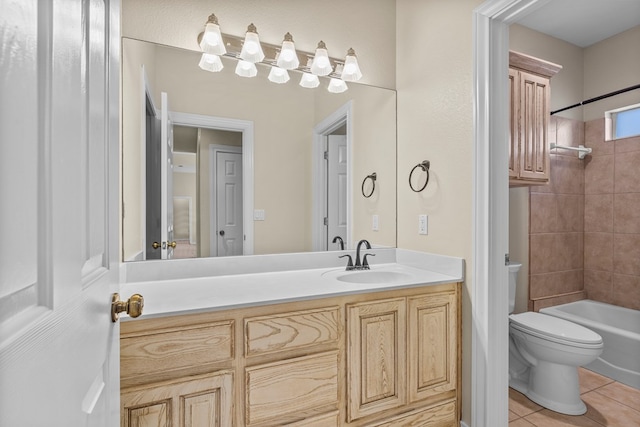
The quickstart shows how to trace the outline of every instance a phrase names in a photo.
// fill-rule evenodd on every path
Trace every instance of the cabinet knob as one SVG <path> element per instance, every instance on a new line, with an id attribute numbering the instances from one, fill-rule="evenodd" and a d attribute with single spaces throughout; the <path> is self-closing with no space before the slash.
<path id="1" fill-rule="evenodd" d="M 135 318 L 141 315 L 143 310 L 144 304 L 144 300 L 143 296 L 139 294 L 135 294 L 130 297 L 127 301 L 121 301 L 119 293 L 114 293 L 112 296 L 112 301 L 111 312 L 112 322 L 118 321 L 120 313 L 125 312 L 131 317 Z"/>

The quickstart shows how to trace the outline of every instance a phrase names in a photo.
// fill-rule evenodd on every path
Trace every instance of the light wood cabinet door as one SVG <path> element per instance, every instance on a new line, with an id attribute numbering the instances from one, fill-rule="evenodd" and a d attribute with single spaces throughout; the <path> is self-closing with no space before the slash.
<path id="1" fill-rule="evenodd" d="M 398 298 L 351 305 L 347 305 L 347 358 L 348 420 L 350 421 L 386 410 L 399 407 L 406 403 L 406 345 L 405 341 L 406 327 L 406 304 L 404 298 Z"/>
<path id="2" fill-rule="evenodd" d="M 408 366 L 409 402 L 415 402 L 446 392 L 455 390 L 457 385 L 457 298 L 455 292 L 445 292 L 408 298 Z"/>
<path id="3" fill-rule="evenodd" d="M 550 175 L 550 160 L 548 136 L 549 110 L 549 98 L 550 94 L 549 79 L 531 73 L 519 72 L 519 79 L 520 131 L 519 178 L 548 182 Z"/>
<path id="4" fill-rule="evenodd" d="M 184 427 L 233 427 L 233 374 L 228 371 L 214 374 L 192 377 L 188 380 L 163 382 L 148 386 L 132 388 L 121 394 L 121 427 L 140 427 L 144 426 L 165 427 L 179 426 Z"/>
<path id="5" fill-rule="evenodd" d="M 520 140 L 519 133 L 519 114 L 520 110 L 519 101 L 519 86 L 518 71 L 511 68 L 509 70 L 509 95 L 510 111 L 509 144 L 509 180 L 518 178 L 519 166 L 519 144 Z"/>

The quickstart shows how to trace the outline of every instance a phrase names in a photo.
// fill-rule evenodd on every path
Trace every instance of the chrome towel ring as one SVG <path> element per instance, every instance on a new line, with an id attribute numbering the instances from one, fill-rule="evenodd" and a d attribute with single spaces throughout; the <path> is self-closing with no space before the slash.
<path id="1" fill-rule="evenodd" d="M 377 173 L 373 172 L 375 173 L 369 174 L 371 175 L 366 176 L 362 183 L 361 189 L 362 195 L 366 198 L 370 198 L 375 190 L 375 184 L 377 177 Z M 369 194 L 365 194 L 365 184 L 369 178 L 372 182 L 372 186 L 371 190 Z"/>
<path id="2" fill-rule="evenodd" d="M 422 162 L 413 167 L 409 175 L 409 185 L 411 189 L 415 192 L 420 192 L 424 190 L 428 184 L 430 175 L 429 176 L 430 161 L 426 160 Z M 414 172 L 417 168 L 419 168 L 427 174 L 426 180 L 423 186 L 419 189 L 415 189 L 412 183 L 412 176 Z"/>

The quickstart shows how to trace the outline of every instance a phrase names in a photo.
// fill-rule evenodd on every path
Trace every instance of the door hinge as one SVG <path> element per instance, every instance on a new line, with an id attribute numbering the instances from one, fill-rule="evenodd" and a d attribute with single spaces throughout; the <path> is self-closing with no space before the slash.
<path id="1" fill-rule="evenodd" d="M 323 154 L 323 156 L 325 160 L 328 160 L 328 151 L 325 151 Z"/>
<path id="2" fill-rule="evenodd" d="M 505 266 L 509 266 L 510 262 L 510 257 L 508 253 L 506 254 L 505 255 Z"/>
<path id="3" fill-rule="evenodd" d="M 326 217 L 325 216 L 323 222 L 326 227 L 328 224 L 328 218 Z"/>

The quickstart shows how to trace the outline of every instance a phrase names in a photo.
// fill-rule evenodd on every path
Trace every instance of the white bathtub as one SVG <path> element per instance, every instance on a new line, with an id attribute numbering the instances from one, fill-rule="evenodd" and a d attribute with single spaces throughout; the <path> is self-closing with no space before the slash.
<path id="1" fill-rule="evenodd" d="M 582 325 L 596 332 L 602 336 L 604 344 L 604 348 L 600 357 L 585 367 L 624 384 L 640 389 L 640 311 L 589 300 L 579 301 L 551 307 L 539 310 L 543 313 L 562 318 Z"/>

